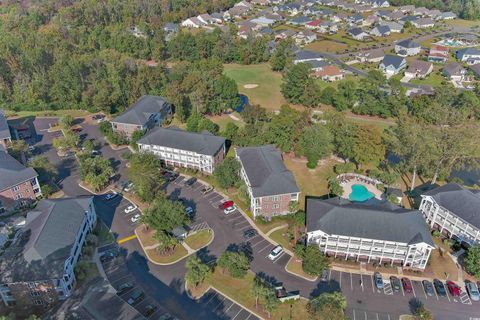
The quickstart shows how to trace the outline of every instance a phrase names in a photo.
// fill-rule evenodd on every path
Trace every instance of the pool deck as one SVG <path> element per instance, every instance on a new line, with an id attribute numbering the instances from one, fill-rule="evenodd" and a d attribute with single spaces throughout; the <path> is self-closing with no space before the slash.
<path id="1" fill-rule="evenodd" d="M 368 191 L 374 194 L 375 198 L 381 200 L 382 200 L 382 192 L 375 187 L 374 185 L 360 181 L 355 180 L 357 179 L 353 179 L 349 181 L 341 184 L 344 190 L 343 196 L 342 197 L 346 199 L 349 199 L 349 197 L 352 192 L 352 186 L 358 184 L 356 185 L 361 185 L 366 187 Z"/>

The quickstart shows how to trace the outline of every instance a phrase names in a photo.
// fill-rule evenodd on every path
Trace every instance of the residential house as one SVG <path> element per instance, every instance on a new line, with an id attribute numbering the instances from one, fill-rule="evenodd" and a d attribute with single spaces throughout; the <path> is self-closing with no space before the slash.
<path id="1" fill-rule="evenodd" d="M 470 68 L 474 74 L 477 79 L 480 79 L 480 64 L 476 64 L 471 66 L 470 67 Z"/>
<path id="2" fill-rule="evenodd" d="M 218 25 L 222 25 L 224 21 L 224 13 L 221 13 L 215 12 L 210 14 L 212 22 Z"/>
<path id="3" fill-rule="evenodd" d="M 319 61 L 324 60 L 322 55 L 316 52 L 308 50 L 299 50 L 294 53 L 293 62 L 294 64 L 301 63 L 309 61 Z"/>
<path id="4" fill-rule="evenodd" d="M 258 147 L 236 148 L 236 157 L 241 165 L 240 176 L 245 183 L 250 197 L 250 208 L 254 217 L 262 216 L 269 220 L 274 216 L 283 215 L 290 213 L 291 203 L 299 201 L 300 190 L 297 185 L 293 174 L 284 165 L 281 153 L 273 145 L 266 145 Z"/>
<path id="5" fill-rule="evenodd" d="M 271 3 L 270 2 L 269 0 L 253 0 L 250 2 L 252 5 L 267 6 Z"/>
<path id="6" fill-rule="evenodd" d="M 310 22 L 312 21 L 312 19 L 306 16 L 297 16 L 292 19 L 287 21 L 287 24 L 289 24 L 297 26 L 301 26 L 305 25 Z"/>
<path id="7" fill-rule="evenodd" d="M 393 21 L 397 21 L 404 17 L 405 15 L 405 14 L 399 11 L 391 11 L 388 15 L 389 20 Z"/>
<path id="8" fill-rule="evenodd" d="M 415 10 L 415 6 L 413 5 L 404 5 L 406 6 L 402 6 L 397 9 L 399 11 L 405 13 L 413 13 Z"/>
<path id="9" fill-rule="evenodd" d="M 31 313 L 43 310 L 52 306 L 58 301 L 67 299 L 72 293 L 76 280 L 74 270 L 80 256 L 88 234 L 93 230 L 97 220 L 93 196 L 85 196 L 81 197 L 41 200 L 35 209 L 27 213 L 25 226 L 20 230 L 15 242 L 0 256 L 0 296 L 6 306 L 13 307 Z"/>
<path id="10" fill-rule="evenodd" d="M 476 48 L 463 48 L 465 49 L 461 49 L 456 52 L 456 58 L 460 61 L 465 62 L 469 65 L 473 65 L 479 63 L 480 63 L 480 50 Z"/>
<path id="11" fill-rule="evenodd" d="M 203 14 L 201 14 L 197 16 L 197 19 L 205 25 L 210 25 L 208 24 L 214 23 L 214 21 L 211 16 L 207 13 Z"/>
<path id="12" fill-rule="evenodd" d="M 382 19 L 375 15 L 370 15 L 366 17 L 362 24 L 362 26 L 370 26 L 379 23 L 381 20 Z"/>
<path id="13" fill-rule="evenodd" d="M 113 131 L 123 135 L 129 139 L 135 131 L 146 131 L 161 124 L 166 119 L 172 116 L 172 108 L 170 103 L 162 97 L 149 95 L 144 95 L 137 102 L 111 121 Z"/>
<path id="14" fill-rule="evenodd" d="M 356 53 L 355 58 L 360 62 L 368 62 L 372 63 L 375 62 L 379 62 L 383 60 L 385 56 L 384 50 L 380 48 L 368 51 L 360 51 Z"/>
<path id="15" fill-rule="evenodd" d="M 235 4 L 234 3 L 234 7 L 238 7 L 245 8 L 249 10 L 254 6 L 249 2 L 243 0 L 239 2 Z"/>
<path id="16" fill-rule="evenodd" d="M 391 20 L 390 17 L 391 11 L 387 10 L 379 10 L 375 12 L 375 15 L 385 20 Z"/>
<path id="17" fill-rule="evenodd" d="M 222 162 L 225 156 L 226 149 L 225 144 L 225 138 L 216 136 L 206 131 L 201 133 L 184 131 L 174 126 L 169 128 L 158 128 L 152 131 L 137 142 L 140 152 L 151 152 L 160 158 L 163 163 L 176 167 L 183 167 L 198 170 L 202 172 L 211 174 L 215 170 L 216 166 Z"/>
<path id="18" fill-rule="evenodd" d="M 275 39 L 276 41 L 283 40 L 290 38 L 296 35 L 297 32 L 295 30 L 291 29 L 285 29 L 287 30 L 282 30 L 278 32 L 275 36 Z"/>
<path id="19" fill-rule="evenodd" d="M 342 12 L 341 12 L 334 14 L 331 18 L 332 21 L 338 23 L 344 21 L 346 21 L 348 19 L 348 15 Z"/>
<path id="20" fill-rule="evenodd" d="M 430 227 L 448 235 L 460 241 L 464 241 L 472 245 L 480 243 L 480 216 L 477 211 L 480 206 L 480 197 L 479 190 L 472 190 L 466 189 L 455 183 L 449 183 L 429 191 L 421 195 L 422 199 L 420 205 L 419 210 L 423 212 L 426 221 Z"/>
<path id="21" fill-rule="evenodd" d="M 319 78 L 325 81 L 331 82 L 340 80 L 345 79 L 345 72 L 335 65 L 327 65 L 314 72 L 313 76 L 317 78 Z"/>
<path id="22" fill-rule="evenodd" d="M 398 22 L 403 25 L 407 22 L 414 23 L 412 22 L 416 20 L 420 17 L 416 16 L 408 15 L 410 16 L 405 16 L 400 19 L 399 20 Z"/>
<path id="23" fill-rule="evenodd" d="M 374 8 L 383 7 L 383 8 L 391 6 L 390 5 L 390 3 L 386 0 L 368 0 L 364 2 L 367 4 L 368 4 Z"/>
<path id="24" fill-rule="evenodd" d="M 298 45 L 305 45 L 311 43 L 317 39 L 317 34 L 310 30 L 302 30 L 295 35 L 295 43 Z"/>
<path id="25" fill-rule="evenodd" d="M 314 72 L 322 70 L 324 67 L 329 65 L 329 63 L 323 60 L 312 60 L 304 62 L 308 64 L 311 66 L 311 70 Z"/>
<path id="26" fill-rule="evenodd" d="M 11 141 L 11 137 L 10 128 L 7 121 L 4 110 L 0 109 L 0 145 L 6 148 L 7 146 Z"/>
<path id="27" fill-rule="evenodd" d="M 354 14 L 348 18 L 348 22 L 352 25 L 359 25 L 363 23 L 364 19 L 364 17 L 362 15 L 358 14 Z"/>
<path id="28" fill-rule="evenodd" d="M 421 50 L 421 45 L 409 39 L 401 41 L 400 41 L 395 44 L 395 52 L 400 56 L 404 56 L 402 57 L 409 56 L 413 56 L 419 54 Z"/>
<path id="29" fill-rule="evenodd" d="M 167 35 L 166 38 L 168 40 L 170 40 L 173 35 L 179 31 L 179 27 L 178 24 L 174 23 L 166 23 L 163 29 Z"/>
<path id="30" fill-rule="evenodd" d="M 417 60 L 413 60 L 409 65 L 405 72 L 405 76 L 407 76 L 413 78 L 420 78 L 420 79 L 424 78 L 433 71 L 433 64 L 434 63 L 425 61 Z"/>
<path id="31" fill-rule="evenodd" d="M 356 40 L 363 41 L 370 37 L 369 34 L 360 28 L 353 28 L 348 30 L 348 34 L 354 39 Z"/>
<path id="32" fill-rule="evenodd" d="M 449 55 L 449 51 L 448 47 L 443 46 L 439 45 L 433 45 L 430 49 L 428 57 L 428 61 L 439 63 L 446 63 L 448 59 Z"/>
<path id="33" fill-rule="evenodd" d="M 225 14 L 225 18 L 231 20 L 235 18 L 237 19 L 241 19 L 246 16 L 249 10 L 249 8 L 245 6 L 234 6 L 226 11 Z"/>
<path id="34" fill-rule="evenodd" d="M 401 57 L 402 56 L 389 55 L 385 55 L 382 61 L 379 66 L 379 69 L 383 71 L 387 77 L 388 78 L 396 74 L 397 74 L 407 66 L 407 62 L 406 62 L 405 58 Z"/>
<path id="35" fill-rule="evenodd" d="M 431 252 L 436 248 L 421 212 L 417 210 L 409 210 L 393 205 L 387 201 L 376 204 L 359 204 L 338 197 L 325 200 L 314 198 L 306 198 L 306 229 L 308 245 L 317 245 L 324 254 L 338 258 L 351 259 L 361 262 L 396 265 L 409 269 L 424 270 L 429 259 Z"/>
<path id="36" fill-rule="evenodd" d="M 192 18 L 187 18 L 187 19 L 181 22 L 181 26 L 189 28 L 199 28 L 203 26 L 205 24 L 196 17 L 190 17 Z"/>
<path id="37" fill-rule="evenodd" d="M 330 21 L 324 21 L 319 25 L 319 29 L 317 31 L 320 33 L 324 33 L 335 34 L 338 30 L 338 26 L 337 24 Z"/>
<path id="38" fill-rule="evenodd" d="M 267 27 L 272 25 L 277 22 L 275 21 L 277 20 L 272 19 L 262 16 L 261 17 L 255 18 L 251 20 L 250 21 L 255 24 L 265 27 Z"/>
<path id="39" fill-rule="evenodd" d="M 427 16 L 429 14 L 430 10 L 424 7 L 417 7 L 419 8 L 415 8 L 413 12 L 414 15 L 423 16 Z"/>
<path id="40" fill-rule="evenodd" d="M 0 144 L 0 213 L 23 207 L 30 204 L 35 200 L 42 195 L 37 173 L 33 168 L 27 167 L 8 154 L 5 148 Z"/>
<path id="41" fill-rule="evenodd" d="M 452 62 L 448 64 L 443 68 L 442 73 L 448 80 L 450 80 L 458 82 L 464 81 L 466 80 L 466 76 L 467 70 L 462 67 L 459 63 L 455 62 Z"/>
<path id="42" fill-rule="evenodd" d="M 391 31 L 389 27 L 387 26 L 380 25 L 375 27 L 370 31 L 370 35 L 371 34 L 378 37 L 385 37 L 391 34 Z"/>
<path id="43" fill-rule="evenodd" d="M 307 29 L 314 30 L 318 30 L 320 27 L 321 22 L 322 24 L 322 20 L 317 19 L 312 21 L 311 21 L 305 24 L 305 26 Z"/>
<path id="44" fill-rule="evenodd" d="M 399 23 L 394 21 L 386 21 L 378 23 L 380 24 L 378 25 L 382 26 L 388 26 L 391 32 L 394 33 L 399 33 L 402 31 L 403 27 L 404 26 Z"/>
<path id="45" fill-rule="evenodd" d="M 438 20 L 451 20 L 457 18 L 456 14 L 452 12 L 442 12 L 436 16 L 435 19 Z"/>
<path id="46" fill-rule="evenodd" d="M 428 18 L 420 18 L 416 20 L 412 21 L 412 25 L 416 27 L 417 28 L 430 28 L 434 27 L 435 23 L 433 19 L 426 17 Z"/>

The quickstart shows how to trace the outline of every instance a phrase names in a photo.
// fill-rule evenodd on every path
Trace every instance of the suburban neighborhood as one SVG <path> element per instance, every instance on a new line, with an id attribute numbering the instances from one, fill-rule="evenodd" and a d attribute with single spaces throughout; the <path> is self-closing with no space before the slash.
<path id="1" fill-rule="evenodd" d="M 81 1 L 51 5 L 49 1 L 1 4 L 0 92 L 0 319 L 155 319 L 168 320 L 343 319 L 364 320 L 477 319 L 480 313 L 480 84 L 480 15 L 469 0 L 456 5 L 392 0 L 273 0 L 148 2 L 123 0 L 114 3 Z"/>

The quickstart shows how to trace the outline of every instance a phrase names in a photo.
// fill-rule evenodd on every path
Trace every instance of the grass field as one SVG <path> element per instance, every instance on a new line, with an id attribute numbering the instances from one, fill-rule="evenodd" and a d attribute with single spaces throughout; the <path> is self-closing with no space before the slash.
<path id="1" fill-rule="evenodd" d="M 277 243 L 290 250 L 293 251 L 293 247 L 291 243 L 287 237 L 288 236 L 286 233 L 288 229 L 288 227 L 284 227 L 271 233 L 270 236 L 270 238 L 277 242 Z"/>
<path id="2" fill-rule="evenodd" d="M 149 258 L 154 262 L 160 263 L 161 264 L 165 264 L 174 262 L 187 256 L 188 252 L 187 251 L 183 245 L 179 244 L 175 248 L 173 252 L 168 255 L 161 255 L 157 249 L 152 249 L 146 250 L 146 254 L 147 253 Z"/>
<path id="3" fill-rule="evenodd" d="M 189 236 L 185 239 L 185 243 L 191 248 L 195 250 L 197 250 L 205 246 L 211 241 L 213 237 L 213 233 L 209 230 L 202 230 L 190 236 Z"/>
<path id="4" fill-rule="evenodd" d="M 326 40 L 322 40 L 320 41 L 316 41 L 304 47 L 306 49 L 318 52 L 330 52 L 337 53 L 342 51 L 348 48 L 347 44 L 339 43 L 334 41 Z"/>
<path id="5" fill-rule="evenodd" d="M 228 64 L 224 65 L 225 74 L 237 82 L 239 92 L 246 95 L 249 99 L 250 103 L 254 104 L 258 104 L 269 110 L 276 110 L 280 109 L 280 106 L 287 103 L 280 91 L 282 80 L 282 76 L 280 73 L 271 71 L 269 63 L 262 63 L 264 64 L 250 65 Z M 247 89 L 243 86 L 247 84 L 258 84 L 257 88 Z"/>
<path id="6" fill-rule="evenodd" d="M 221 131 L 225 129 L 226 125 L 229 123 L 233 123 L 239 127 L 242 127 L 246 124 L 241 120 L 238 121 L 233 119 L 228 115 L 226 114 L 221 114 L 223 115 L 208 116 L 209 119 L 218 125 L 219 125 Z M 241 117 L 238 113 L 233 113 L 233 115 L 237 118 L 241 119 Z"/>
<path id="7" fill-rule="evenodd" d="M 413 79 L 409 82 L 415 84 L 416 84 L 436 86 L 440 86 L 446 79 L 440 73 L 440 67 L 436 66 L 435 66 L 433 72 L 424 79 Z"/>
<path id="8" fill-rule="evenodd" d="M 286 269 L 291 272 L 297 274 L 301 276 L 315 281 L 316 277 L 311 276 L 304 272 L 303 270 L 302 261 L 297 259 L 296 257 L 292 257 L 289 261 L 286 266 Z"/>

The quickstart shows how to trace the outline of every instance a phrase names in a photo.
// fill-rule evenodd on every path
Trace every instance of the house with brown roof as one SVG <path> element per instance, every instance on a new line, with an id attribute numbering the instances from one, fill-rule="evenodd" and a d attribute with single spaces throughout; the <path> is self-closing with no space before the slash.
<path id="1" fill-rule="evenodd" d="M 313 77 L 319 78 L 325 81 L 331 82 L 341 80 L 345 78 L 345 74 L 343 70 L 341 70 L 338 66 L 334 65 L 326 65 L 313 73 Z"/>
<path id="2" fill-rule="evenodd" d="M 432 45 L 432 46 L 429 53 L 428 60 L 429 61 L 439 63 L 446 63 L 448 59 L 449 51 L 448 47 L 439 45 Z"/>
<path id="3" fill-rule="evenodd" d="M 385 55 L 384 50 L 382 48 L 366 51 L 361 51 L 356 54 L 355 57 L 359 62 L 378 62 L 382 61 Z"/>
<path id="4" fill-rule="evenodd" d="M 405 72 L 405 76 L 407 76 L 413 78 L 424 78 L 433 71 L 433 63 L 419 60 L 413 60 L 408 66 L 408 67 Z"/>
<path id="5" fill-rule="evenodd" d="M 455 62 L 453 62 L 448 64 L 443 68 L 442 73 L 448 80 L 459 81 L 464 81 L 466 78 L 466 73 L 467 73 L 466 69 L 462 67 L 459 63 Z"/>

